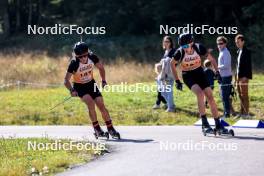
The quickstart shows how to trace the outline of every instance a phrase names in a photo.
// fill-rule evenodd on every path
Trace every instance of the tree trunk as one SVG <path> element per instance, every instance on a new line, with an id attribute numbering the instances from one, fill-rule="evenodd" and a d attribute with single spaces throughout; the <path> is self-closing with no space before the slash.
<path id="1" fill-rule="evenodd" d="M 35 23 L 38 24 L 40 23 L 41 19 L 42 5 L 42 4 L 41 0 L 38 0 L 37 3 L 37 13 L 36 11 L 37 15 Z"/>
<path id="2" fill-rule="evenodd" d="M 3 20 L 3 25 L 4 37 L 8 37 L 10 34 L 10 23 L 9 18 L 9 14 L 8 10 L 9 12 L 9 7 L 8 0 L 5 0 L 3 6 L 5 10 L 4 9 Z"/>
<path id="3" fill-rule="evenodd" d="M 28 4 L 29 2 L 29 7 L 28 20 L 27 24 L 29 25 L 32 24 L 32 14 L 33 16 L 32 9 L 32 0 L 29 0 Z"/>
<path id="4" fill-rule="evenodd" d="M 16 0 L 16 19 L 15 32 L 19 32 L 21 26 L 19 25 L 21 25 L 21 21 L 19 20 L 21 20 L 20 15 L 20 0 Z"/>

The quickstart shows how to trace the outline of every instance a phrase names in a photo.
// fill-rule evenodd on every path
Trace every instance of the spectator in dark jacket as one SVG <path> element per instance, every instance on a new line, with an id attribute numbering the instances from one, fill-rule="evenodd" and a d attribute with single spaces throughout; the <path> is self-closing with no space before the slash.
<path id="1" fill-rule="evenodd" d="M 238 49 L 237 65 L 236 78 L 237 88 L 240 100 L 240 117 L 246 118 L 249 117 L 249 103 L 248 86 L 249 80 L 252 79 L 252 71 L 251 54 L 250 50 L 248 50 L 244 45 L 245 43 L 244 36 L 240 34 L 235 37 L 235 42 Z"/>

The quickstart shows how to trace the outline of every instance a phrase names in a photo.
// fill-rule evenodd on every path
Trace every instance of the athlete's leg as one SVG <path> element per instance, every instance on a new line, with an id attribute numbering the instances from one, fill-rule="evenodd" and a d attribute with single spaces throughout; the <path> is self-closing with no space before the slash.
<path id="1" fill-rule="evenodd" d="M 103 118 L 105 122 L 105 124 L 107 127 L 107 129 L 109 133 L 112 137 L 116 137 L 120 138 L 120 136 L 118 132 L 117 132 L 113 126 L 112 121 L 110 117 L 109 113 L 104 104 L 103 97 L 101 96 L 95 98 L 95 102 L 97 106 L 101 112 Z"/>
<path id="2" fill-rule="evenodd" d="M 205 131 L 209 132 L 213 130 L 212 129 L 209 124 L 206 116 L 205 110 L 206 108 L 204 102 L 204 94 L 202 90 L 198 84 L 194 84 L 196 85 L 193 85 L 191 89 L 194 94 L 196 95 L 197 99 L 198 107 L 202 123 L 202 128 L 206 130 Z"/>
<path id="3" fill-rule="evenodd" d="M 205 91 L 203 91 L 208 100 L 208 102 L 210 106 L 211 112 L 214 118 L 215 122 L 215 126 L 217 130 L 221 130 L 223 134 L 224 133 L 226 133 L 229 131 L 221 124 L 220 119 L 218 115 L 218 111 L 216 103 L 213 96 L 212 89 L 209 87 L 208 87 L 203 90 Z"/>
<path id="4" fill-rule="evenodd" d="M 95 103 L 91 96 L 87 94 L 85 95 L 81 98 L 82 100 L 87 106 L 89 113 L 90 118 L 92 122 L 96 122 L 97 121 L 97 117 L 95 109 Z"/>
<path id="5" fill-rule="evenodd" d="M 101 96 L 97 97 L 96 97 L 94 101 L 95 101 L 96 104 L 102 115 L 102 119 L 103 118 L 105 122 L 108 121 L 112 120 L 111 119 L 109 113 L 104 104 L 103 97 Z"/>
<path id="6" fill-rule="evenodd" d="M 204 94 L 202 90 L 198 84 L 194 84 L 191 88 L 192 92 L 196 95 L 197 99 L 198 107 L 199 112 L 201 116 L 205 115 L 205 109 L 204 98 Z"/>
<path id="7" fill-rule="evenodd" d="M 212 89 L 209 87 L 208 87 L 203 90 L 203 91 L 205 95 L 207 100 L 210 107 L 211 112 L 213 117 L 216 118 L 220 117 L 218 115 L 218 111 L 216 103 L 213 96 Z"/>
<path id="8" fill-rule="evenodd" d="M 97 115 L 95 109 L 95 103 L 91 96 L 87 94 L 85 95 L 81 98 L 83 102 L 87 105 L 89 113 L 89 116 L 92 122 L 93 127 L 95 131 L 96 134 L 97 132 L 97 135 L 102 135 L 104 133 L 101 128 L 99 124 L 97 119 Z"/>

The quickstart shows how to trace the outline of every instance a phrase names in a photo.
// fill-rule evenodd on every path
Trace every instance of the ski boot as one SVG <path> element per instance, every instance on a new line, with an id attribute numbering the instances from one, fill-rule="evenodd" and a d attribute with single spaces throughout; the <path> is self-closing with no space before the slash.
<path id="1" fill-rule="evenodd" d="M 202 125 L 202 131 L 204 136 L 206 136 L 208 134 L 214 134 L 214 132 L 210 125 L 209 124 L 207 125 Z"/>
<path id="2" fill-rule="evenodd" d="M 113 139 L 116 139 L 120 140 L 121 138 L 120 133 L 115 130 L 114 127 L 110 127 L 112 128 L 108 128 L 108 133 L 110 134 Z"/>
<path id="3" fill-rule="evenodd" d="M 215 119 L 215 121 L 216 125 L 215 123 L 214 133 L 215 137 L 217 135 L 221 136 L 222 135 L 233 136 L 235 135 L 233 129 L 228 129 L 224 127 L 221 123 L 219 119 Z"/>
<path id="4" fill-rule="evenodd" d="M 109 133 L 108 132 L 104 132 L 100 127 L 98 128 L 94 128 L 94 132 L 95 130 L 94 135 L 97 140 L 99 137 L 106 137 L 104 138 L 109 139 Z"/>
<path id="5" fill-rule="evenodd" d="M 208 134 L 213 134 L 213 130 L 209 124 L 207 120 L 207 118 L 202 118 L 202 131 L 204 136 L 206 136 Z"/>

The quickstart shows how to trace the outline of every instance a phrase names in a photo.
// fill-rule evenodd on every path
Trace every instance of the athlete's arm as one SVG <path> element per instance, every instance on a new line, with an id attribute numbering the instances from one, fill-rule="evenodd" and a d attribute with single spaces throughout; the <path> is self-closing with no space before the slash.
<path id="1" fill-rule="evenodd" d="M 177 89 L 182 91 L 183 89 L 183 85 L 178 76 L 176 66 L 177 62 L 173 57 L 170 62 L 171 66 L 171 69 L 175 79 L 176 87 Z"/>
<path id="2" fill-rule="evenodd" d="M 66 72 L 64 80 L 64 84 L 67 89 L 70 90 L 72 89 L 72 86 L 70 80 L 72 76 L 72 74 L 68 72 Z"/>
<path id="3" fill-rule="evenodd" d="M 70 81 L 71 77 L 72 77 L 72 73 L 66 72 L 64 80 L 64 84 L 65 86 L 70 92 L 72 96 L 77 96 L 77 92 L 74 90 Z"/>
<path id="4" fill-rule="evenodd" d="M 98 68 L 100 76 L 101 76 L 102 81 L 106 81 L 105 76 L 105 70 L 103 65 L 100 61 L 98 62 L 94 65 Z"/>

